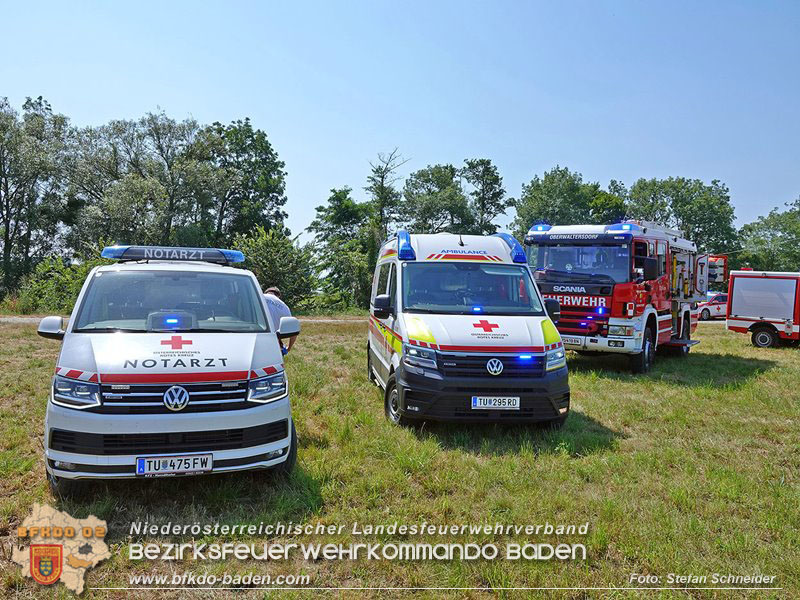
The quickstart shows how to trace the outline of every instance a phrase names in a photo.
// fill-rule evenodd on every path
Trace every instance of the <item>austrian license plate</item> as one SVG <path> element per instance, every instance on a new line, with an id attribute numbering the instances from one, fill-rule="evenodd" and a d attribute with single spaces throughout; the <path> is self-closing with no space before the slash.
<path id="1" fill-rule="evenodd" d="M 180 474 L 197 473 L 211 471 L 213 464 L 213 454 L 194 454 L 192 455 L 184 455 L 153 457 L 140 457 L 136 459 L 136 474 L 142 476 L 163 476 Z"/>
<path id="2" fill-rule="evenodd" d="M 575 337 L 566 336 L 562 336 L 562 340 L 564 344 L 581 346 L 583 343 L 581 338 Z"/>
<path id="3" fill-rule="evenodd" d="M 520 406 L 520 397 L 498 396 L 473 396 L 471 408 L 475 410 L 519 410 Z"/>

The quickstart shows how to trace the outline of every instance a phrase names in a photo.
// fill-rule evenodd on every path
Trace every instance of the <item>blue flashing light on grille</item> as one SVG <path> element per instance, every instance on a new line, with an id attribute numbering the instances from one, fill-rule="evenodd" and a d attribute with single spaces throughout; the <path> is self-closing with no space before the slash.
<path id="1" fill-rule="evenodd" d="M 599 315 L 601 315 L 605 313 L 605 307 L 598 307 L 596 311 Z"/>
<path id="2" fill-rule="evenodd" d="M 512 261 L 516 263 L 527 263 L 527 259 L 524 250 L 519 242 L 514 237 L 507 233 L 495 233 L 494 236 L 499 237 L 507 244 L 511 252 Z"/>
<path id="3" fill-rule="evenodd" d="M 528 361 L 532 359 L 533 357 L 532 355 L 528 354 L 524 354 L 519 356 L 519 359 L 523 361 Z"/>
<path id="4" fill-rule="evenodd" d="M 400 230 L 397 232 L 398 248 L 398 258 L 401 260 L 416 260 L 416 256 L 413 248 L 411 244 L 410 235 L 407 230 Z"/>

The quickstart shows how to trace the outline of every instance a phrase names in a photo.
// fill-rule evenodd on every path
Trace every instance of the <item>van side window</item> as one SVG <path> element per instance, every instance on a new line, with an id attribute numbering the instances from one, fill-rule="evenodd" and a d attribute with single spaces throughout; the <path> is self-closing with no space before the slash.
<path id="1" fill-rule="evenodd" d="M 373 284 L 372 297 L 372 301 L 377 295 L 381 295 L 387 293 L 387 284 L 389 279 L 389 275 L 392 264 L 387 262 L 377 266 L 375 277 Z"/>
<path id="2" fill-rule="evenodd" d="M 388 293 L 390 297 L 390 303 L 392 307 L 396 306 L 395 299 L 396 301 L 397 281 L 397 275 L 395 265 L 391 263 L 391 268 L 389 276 L 388 287 Z"/>

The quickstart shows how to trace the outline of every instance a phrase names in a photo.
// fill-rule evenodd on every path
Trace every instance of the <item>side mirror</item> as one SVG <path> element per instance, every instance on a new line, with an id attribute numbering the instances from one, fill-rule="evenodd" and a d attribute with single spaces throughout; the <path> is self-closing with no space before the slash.
<path id="1" fill-rule="evenodd" d="M 277 337 L 282 340 L 283 339 L 299 335 L 300 331 L 300 323 L 297 318 L 289 316 L 281 317 L 277 333 Z"/>
<path id="2" fill-rule="evenodd" d="M 373 301 L 373 315 L 379 319 L 384 319 L 389 317 L 392 312 L 391 301 L 389 294 L 383 294 L 375 297 Z"/>
<path id="3" fill-rule="evenodd" d="M 642 259 L 642 263 L 644 274 L 644 281 L 653 281 L 659 277 L 658 270 L 658 260 L 653 257 L 646 257 Z"/>
<path id="4" fill-rule="evenodd" d="M 65 333 L 64 329 L 62 328 L 63 322 L 62 317 L 58 316 L 48 316 L 41 320 L 37 331 L 38 335 L 46 338 L 53 339 L 63 340 Z"/>
<path id="5" fill-rule="evenodd" d="M 548 315 L 552 321 L 556 324 L 559 322 L 561 313 L 560 309 L 560 305 L 559 301 L 553 298 L 544 298 L 545 308 Z"/>

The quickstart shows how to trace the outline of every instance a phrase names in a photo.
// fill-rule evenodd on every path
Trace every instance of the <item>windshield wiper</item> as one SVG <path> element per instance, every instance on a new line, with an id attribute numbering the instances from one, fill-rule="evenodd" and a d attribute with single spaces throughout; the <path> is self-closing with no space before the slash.
<path id="1" fill-rule="evenodd" d="M 432 314 L 441 314 L 443 311 L 433 309 L 421 308 L 417 308 L 405 307 L 405 312 L 421 313 Z"/>

